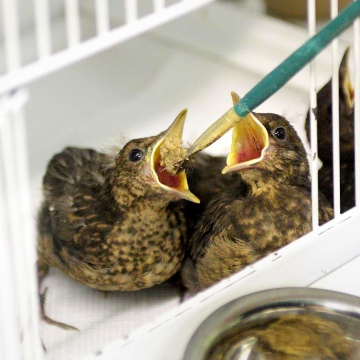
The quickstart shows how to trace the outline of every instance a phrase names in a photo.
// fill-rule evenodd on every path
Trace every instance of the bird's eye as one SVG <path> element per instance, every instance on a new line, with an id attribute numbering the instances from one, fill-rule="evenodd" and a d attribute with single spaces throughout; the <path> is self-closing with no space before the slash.
<path id="1" fill-rule="evenodd" d="M 274 130 L 273 134 L 276 138 L 280 140 L 284 140 L 286 137 L 286 131 L 283 127 L 279 127 Z"/>
<path id="2" fill-rule="evenodd" d="M 137 162 L 143 159 L 144 155 L 144 152 L 140 149 L 133 149 L 129 152 L 128 159 L 132 162 Z"/>

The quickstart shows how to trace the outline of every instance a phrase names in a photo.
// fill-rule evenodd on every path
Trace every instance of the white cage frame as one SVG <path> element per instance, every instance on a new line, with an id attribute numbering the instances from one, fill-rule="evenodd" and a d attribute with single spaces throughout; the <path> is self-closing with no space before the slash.
<path id="1" fill-rule="evenodd" d="M 213 1 L 214 0 L 153 0 L 149 2 L 151 10 L 141 17 L 138 11 L 138 0 L 123 0 L 124 17 L 122 25 L 111 28 L 109 13 L 109 0 L 94 0 L 93 4 L 96 18 L 96 30 L 94 36 L 88 39 L 82 39 L 81 34 L 80 0 L 63 0 L 67 43 L 61 51 L 53 51 L 51 37 L 51 8 L 49 0 L 34 0 L 30 6 L 34 16 L 30 22 L 35 34 L 36 54 L 31 61 L 24 58 L 24 44 L 27 36 L 19 20 L 19 13 L 24 3 L 19 0 L 0 0 L 2 20 L 0 51 L 0 258 L 1 280 L 0 312 L 2 320 L 0 326 L 0 359 L 40 360 L 43 356 L 38 328 L 39 321 L 37 284 L 35 269 L 36 256 L 35 251 L 35 236 L 30 204 L 28 166 L 26 146 L 26 132 L 24 106 L 29 95 L 24 87 L 33 81 L 115 45 Z M 360 215 L 360 106 L 355 108 L 356 207 L 346 214 L 340 214 L 339 167 L 339 118 L 338 111 L 333 110 L 334 162 L 334 203 L 335 217 L 333 221 L 320 228 L 317 221 L 317 161 L 316 150 L 312 150 L 311 168 L 312 172 L 313 210 L 313 232 L 306 237 L 318 236 L 325 231 L 334 236 L 341 231 L 342 221 L 351 218 L 351 227 Z M 355 62 L 355 103 L 360 105 L 360 18 L 353 23 L 353 47 Z M 338 89 L 338 39 L 332 42 L 333 70 L 333 90 Z M 308 26 L 310 36 L 316 33 L 315 0 L 308 0 Z M 310 65 L 310 107 L 316 107 L 315 65 L 313 61 Z M 340 257 L 339 263 L 333 265 L 333 269 L 360 253 L 360 249 L 352 239 L 347 245 L 353 248 Z M 312 117 L 312 149 L 316 149 L 317 143 L 315 119 Z M 332 18 L 337 15 L 338 4 L 337 0 L 330 0 Z M 188 308 L 196 306 L 204 300 L 200 297 L 187 304 Z M 335 95 L 333 99 L 334 109 L 338 107 L 338 91 L 332 91 Z M 221 284 L 212 292 L 218 294 L 227 285 Z M 238 280 L 247 276 L 247 270 L 238 276 Z M 172 316 L 178 316 L 177 311 Z"/>
<path id="2" fill-rule="evenodd" d="M 155 0 L 147 1 L 152 8 L 142 17 L 138 12 L 138 0 L 123 0 L 123 13 L 119 16 L 123 17 L 123 24 L 111 29 L 110 25 L 109 6 L 111 2 L 102 0 L 94 0 L 94 9 L 96 17 L 96 33 L 89 39 L 83 40 L 81 36 L 81 20 L 80 5 L 85 1 L 77 0 L 64 0 L 63 4 L 65 15 L 65 27 L 67 43 L 63 50 L 56 52 L 52 49 L 51 32 L 51 16 L 49 0 L 33 0 L 33 8 L 26 9 L 34 12 L 32 27 L 35 32 L 36 55 L 34 60 L 26 64 L 22 52 L 22 47 L 26 37 L 19 22 L 19 0 L 13 1 L 2 0 L 3 41 L 4 57 L 6 61 L 5 72 L 0 79 L 0 94 L 19 87 L 80 60 L 90 56 L 160 25 L 196 9 L 215 0 L 172 0 L 168 6 L 169 0 Z"/>

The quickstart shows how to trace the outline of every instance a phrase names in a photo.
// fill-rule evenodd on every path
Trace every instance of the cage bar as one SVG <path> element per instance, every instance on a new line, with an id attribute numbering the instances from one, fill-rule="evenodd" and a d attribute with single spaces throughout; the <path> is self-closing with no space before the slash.
<path id="1" fill-rule="evenodd" d="M 17 180 L 19 199 L 19 204 L 18 217 L 22 220 L 21 235 L 17 243 L 18 248 L 17 257 L 17 263 L 22 260 L 25 273 L 20 275 L 26 282 L 23 290 L 24 300 L 24 305 L 26 308 L 26 319 L 22 333 L 22 341 L 26 350 L 27 354 L 24 355 L 24 359 L 35 360 L 42 358 L 42 353 L 39 326 L 39 292 L 37 278 L 37 271 L 36 238 L 31 209 L 32 209 L 31 201 L 30 180 L 27 155 L 26 126 L 24 111 L 24 107 L 28 99 L 28 93 L 24 90 L 19 90 L 17 93 L 12 95 L 13 104 L 12 108 L 13 122 L 13 138 L 15 159 L 17 167 Z"/>
<path id="2" fill-rule="evenodd" d="M 26 146 L 24 127 L 24 120 L 22 110 L 27 98 L 24 92 L 10 94 L 2 101 L 4 118 L 1 127 L 0 139 L 1 143 L 2 186 L 3 196 L 2 200 L 6 211 L 5 219 L 7 226 L 7 231 L 4 238 L 4 253 L 8 258 L 7 267 L 7 273 L 11 282 L 9 293 L 5 294 L 6 302 L 11 302 L 16 308 L 15 322 L 13 315 L 11 320 L 17 325 L 16 334 L 13 339 L 21 355 L 13 359 L 36 360 L 41 359 L 42 354 L 39 330 L 39 309 L 35 267 L 36 262 L 35 251 L 35 239 L 32 227 L 29 181 L 29 175 L 27 169 Z"/>
<path id="3" fill-rule="evenodd" d="M 0 2 L 2 3 L 2 14 L 3 30 L 4 42 L 6 65 L 9 72 L 14 70 L 18 68 L 21 64 L 20 53 L 21 55 L 20 48 L 19 23 L 18 14 L 18 4 L 17 0 L 5 1 Z"/>
<path id="4" fill-rule="evenodd" d="M 163 9 L 165 6 L 165 0 L 154 0 L 154 9 L 155 11 L 159 11 Z"/>
<path id="5" fill-rule="evenodd" d="M 36 28 L 37 48 L 38 58 L 41 59 L 51 54 L 51 50 L 50 27 L 50 20 L 49 5 L 48 0 L 33 0 L 34 2 L 35 22 Z"/>
<path id="6" fill-rule="evenodd" d="M 67 30 L 67 34 L 68 46 L 72 46 L 76 45 L 81 42 L 80 29 L 80 17 L 79 4 L 78 0 L 65 0 L 66 23 Z"/>
<path id="7" fill-rule="evenodd" d="M 340 147 L 339 136 L 339 82 L 338 45 L 338 38 L 335 38 L 332 42 L 332 131 L 333 153 L 333 185 L 334 191 L 333 195 L 334 201 L 334 216 L 337 217 L 340 213 L 340 160 L 339 151 Z M 330 0 L 330 14 L 332 19 L 338 15 L 338 0 Z"/>
<path id="8" fill-rule="evenodd" d="M 311 151 L 310 167 L 311 175 L 311 189 L 312 211 L 312 229 L 315 230 L 319 226 L 318 213 L 318 174 L 317 131 L 317 124 L 315 114 L 313 110 L 317 108 L 317 99 L 316 76 L 316 58 L 309 63 L 310 79 L 309 91 L 310 99 L 310 107 L 309 111 L 310 121 L 310 135 L 311 139 L 310 143 Z M 316 34 L 316 4 L 315 0 L 307 0 L 308 26 L 309 38 Z"/>
<path id="9" fill-rule="evenodd" d="M 109 29 L 109 13 L 108 0 L 95 0 L 95 4 L 96 22 L 97 34 L 102 34 L 108 31 Z"/>
<path id="10" fill-rule="evenodd" d="M 354 118 L 355 140 L 355 202 L 356 206 L 360 206 L 360 104 L 360 41 L 360 17 L 354 21 L 353 29 L 354 37 L 353 47 L 355 63 L 354 88 L 355 93 L 354 96 L 354 102 L 355 106 L 354 111 Z"/>
<path id="11" fill-rule="evenodd" d="M 4 101 L 0 98 L 0 250 L 0 274 L 6 274 L 6 276 L 0 276 L 0 283 L 1 287 L 0 306 L 1 321 L 0 332 L 0 359 L 20 359 L 20 334 L 18 322 L 16 306 L 15 283 L 14 274 L 11 270 L 14 265 L 11 256 L 10 240 L 8 230 L 8 217 L 7 204 L 5 201 L 6 190 L 4 180 L 4 175 L 3 156 L 6 150 L 2 140 L 3 138 L 3 130 L 6 120 L 5 112 L 3 108 Z"/>
<path id="12" fill-rule="evenodd" d="M 0 359 L 20 359 L 20 332 L 18 329 L 16 304 L 14 300 L 16 299 L 14 291 L 14 280 L 9 271 L 13 265 L 8 256 L 9 252 L 7 237 L 3 236 L 6 233 L 5 228 L 6 217 L 2 207 L 0 210 L 0 232 L 1 236 L 0 241 L 1 246 L 0 257 L 0 274 L 9 274 L 6 276 L 2 276 L 0 283 L 2 294 L 0 298 L 0 314 L 2 323 L 0 327 Z M 0 192 L 1 196 L 5 195 Z"/>
<path id="13" fill-rule="evenodd" d="M 18 312 L 18 318 L 20 329 L 22 330 L 26 327 L 25 323 L 26 315 L 26 304 L 24 301 L 26 295 L 24 292 L 24 286 L 26 289 L 26 279 L 24 279 L 24 274 L 26 274 L 26 269 L 23 262 L 19 258 L 19 251 L 23 250 L 19 246 L 19 241 L 21 237 L 21 227 L 22 225 L 20 216 L 18 216 L 19 206 L 19 197 L 17 183 L 16 164 L 13 143 L 13 119 L 8 115 L 8 119 L 3 126 L 1 134 L 1 141 L 3 145 L 4 180 L 6 191 L 5 196 L 6 202 L 6 206 L 8 213 L 8 217 L 9 231 L 8 238 L 11 242 L 11 252 L 13 267 L 7 270 L 14 273 L 16 301 L 15 302 Z"/>
<path id="14" fill-rule="evenodd" d="M 129 24 L 134 23 L 137 18 L 138 15 L 137 14 L 138 11 L 137 6 L 137 0 L 125 0 L 125 15 L 126 23 Z"/>

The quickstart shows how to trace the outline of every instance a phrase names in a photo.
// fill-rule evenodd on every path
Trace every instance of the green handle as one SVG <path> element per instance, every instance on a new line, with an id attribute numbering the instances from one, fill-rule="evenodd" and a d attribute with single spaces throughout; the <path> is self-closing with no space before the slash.
<path id="1" fill-rule="evenodd" d="M 278 90 L 310 61 L 320 52 L 337 36 L 353 23 L 352 22 L 360 15 L 360 0 L 357 0 L 347 7 L 342 12 L 320 31 L 306 42 L 257 84 L 234 106 L 234 110 L 239 117 L 244 117 Z"/>
<path id="2" fill-rule="evenodd" d="M 187 156 L 191 156 L 204 149 L 218 139 L 228 131 L 239 121 L 278 90 L 301 69 L 309 62 L 327 45 L 337 36 L 348 27 L 360 14 L 360 0 L 357 0 L 350 5 L 320 31 L 306 42 L 264 78 L 254 87 L 233 107 L 208 128 L 195 142 L 187 151 Z"/>

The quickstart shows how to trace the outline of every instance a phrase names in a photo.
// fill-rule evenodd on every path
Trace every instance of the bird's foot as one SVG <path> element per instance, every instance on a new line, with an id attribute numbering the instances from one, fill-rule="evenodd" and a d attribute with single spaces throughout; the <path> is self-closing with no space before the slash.
<path id="1" fill-rule="evenodd" d="M 188 297 L 186 296 L 188 291 L 186 287 L 183 284 L 181 280 L 181 277 L 179 272 L 176 273 L 176 274 L 171 277 L 168 281 L 171 286 L 175 288 L 178 293 L 179 297 L 179 303 L 181 303 Z"/>
<path id="2" fill-rule="evenodd" d="M 48 288 L 45 288 L 45 289 L 41 295 L 40 293 L 40 306 L 41 318 L 48 324 L 56 326 L 66 330 L 80 331 L 79 329 L 75 327 L 52 319 L 46 315 L 45 310 L 45 305 L 46 295 Z"/>
<path id="3" fill-rule="evenodd" d="M 38 282 L 40 287 L 44 279 L 47 275 L 49 271 L 49 265 L 43 261 L 39 258 L 37 262 L 37 266 Z"/>

